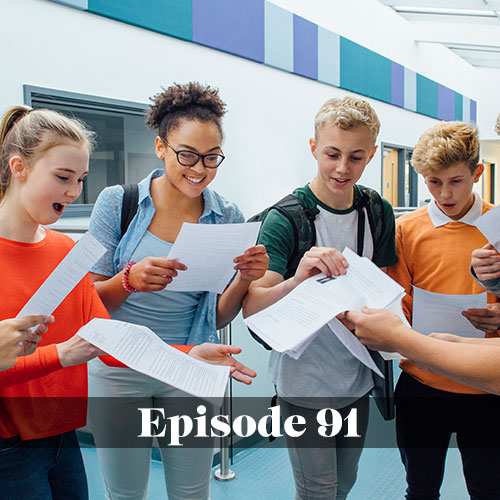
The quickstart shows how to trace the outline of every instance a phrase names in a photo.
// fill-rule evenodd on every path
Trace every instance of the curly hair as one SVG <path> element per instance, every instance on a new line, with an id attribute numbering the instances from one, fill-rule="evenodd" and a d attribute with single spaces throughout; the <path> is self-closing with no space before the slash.
<path id="1" fill-rule="evenodd" d="M 412 161 L 415 170 L 424 176 L 433 174 L 460 163 L 466 164 L 473 174 L 479 162 L 479 141 L 477 129 L 463 122 L 445 122 L 443 121 L 426 130 L 421 136 L 414 150 Z"/>
<path id="2" fill-rule="evenodd" d="M 362 99 L 352 96 L 347 96 L 342 99 L 338 98 L 333 98 L 329 99 L 322 105 L 315 118 L 315 136 L 318 137 L 318 133 L 327 125 L 335 126 L 345 130 L 356 128 L 362 125 L 366 125 L 370 130 L 374 143 L 380 130 L 380 122 L 375 112 L 368 102 Z"/>
<path id="3" fill-rule="evenodd" d="M 146 114 L 146 125 L 157 132 L 160 137 L 165 138 L 169 132 L 177 127 L 181 120 L 197 120 L 201 122 L 211 122 L 216 124 L 222 136 L 222 118 L 226 112 L 226 105 L 219 96 L 218 90 L 207 85 L 204 86 L 197 82 L 190 82 L 186 84 L 174 84 L 166 89 L 150 98 L 152 103 Z"/>
<path id="4" fill-rule="evenodd" d="M 500 134 L 500 112 L 497 117 L 497 118 L 494 130 L 499 136 Z"/>

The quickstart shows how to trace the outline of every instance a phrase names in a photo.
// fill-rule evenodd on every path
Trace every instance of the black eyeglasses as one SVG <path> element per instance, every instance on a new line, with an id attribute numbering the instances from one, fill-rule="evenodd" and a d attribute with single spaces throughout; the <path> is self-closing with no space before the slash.
<path id="1" fill-rule="evenodd" d="M 217 168 L 222 162 L 226 157 L 222 154 L 210 153 L 202 155 L 188 150 L 176 150 L 166 141 L 164 141 L 166 145 L 172 149 L 176 155 L 178 163 L 183 166 L 190 167 L 196 165 L 201 158 L 203 164 L 205 168 Z"/>

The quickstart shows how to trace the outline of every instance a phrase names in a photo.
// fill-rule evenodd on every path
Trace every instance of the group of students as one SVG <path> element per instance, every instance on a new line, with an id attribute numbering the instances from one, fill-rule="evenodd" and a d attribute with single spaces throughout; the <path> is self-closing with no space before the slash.
<path id="1" fill-rule="evenodd" d="M 309 277 L 322 272 L 330 276 L 345 274 L 348 265 L 341 252 L 347 246 L 370 259 L 405 287 L 404 309 L 411 322 L 414 287 L 440 294 L 476 294 L 483 290 L 470 273 L 470 257 L 482 286 L 497 292 L 500 258 L 474 226 L 474 220 L 491 206 L 471 191 L 482 172 L 477 131 L 465 123 L 440 123 L 423 134 L 415 149 L 413 162 L 434 197 L 430 205 L 395 221 L 391 205 L 374 191 L 356 184 L 375 152 L 380 123 L 369 103 L 356 97 L 327 100 L 315 117 L 315 133 L 309 144 L 319 170 L 312 181 L 292 193 L 304 209 L 314 214 L 315 243 L 308 248 L 298 244 L 306 231 L 296 229 L 283 211 L 271 210 L 263 223 L 257 244 L 235 259 L 235 277 L 220 296 L 210 292 L 171 292 L 167 286 L 187 266 L 166 257 L 184 222 L 211 224 L 245 222 L 239 208 L 208 187 L 224 158 L 222 120 L 226 107 L 215 89 L 195 83 L 172 86 L 154 97 L 145 123 L 156 132 L 155 153 L 164 164 L 139 183 L 137 211 L 122 235 L 122 214 L 125 192 L 121 185 L 105 188 L 94 206 L 88 231 L 106 247 L 107 252 L 50 317 L 13 318 L 74 244 L 68 237 L 43 227 L 54 222 L 80 194 L 94 137 L 83 124 L 53 111 L 14 107 L 5 114 L 0 135 L 1 149 L 0 255 L 4 264 L 0 332 L 0 490 L 3 498 L 83 499 L 88 497 L 86 477 L 74 430 L 86 424 L 86 396 L 146 398 L 166 404 L 182 394 L 179 390 L 129 369 L 78 336 L 78 329 L 94 317 L 118 319 L 150 327 L 162 340 L 205 362 L 230 365 L 233 377 L 247 384 L 256 373 L 231 357 L 239 348 L 217 344 L 216 329 L 230 322 L 242 308 L 246 317 L 276 302 Z M 407 474 L 407 499 L 438 499 L 450 434 L 457 432 L 468 490 L 473 500 L 497 499 L 500 491 L 498 441 L 485 422 L 500 409 L 500 398 L 422 369 L 422 364 L 470 384 L 498 392 L 487 365 L 494 371 L 498 347 L 466 345 L 471 374 L 459 371 L 463 338 L 448 335 L 437 339 L 418 335 L 386 311 L 363 310 L 340 317 L 369 346 L 399 351 L 417 363 L 405 359 L 396 391 L 398 443 Z M 272 351 L 269 369 L 285 417 L 292 414 L 313 415 L 321 407 L 335 408 L 345 417 L 354 406 L 359 412 L 358 432 L 364 437 L 368 423 L 368 397 L 374 385 L 372 372 L 352 356 L 325 325 L 298 360 Z M 362 446 L 353 447 L 337 436 L 328 448 L 303 448 L 286 436 L 298 499 L 345 499 L 355 482 Z M 150 447 L 124 450 L 100 446 L 117 421 L 102 422 L 89 406 L 89 422 L 94 434 L 108 498 L 146 499 L 149 477 Z M 208 499 L 213 449 L 170 448 L 159 439 L 169 499 Z M 487 309 L 463 312 L 472 324 L 496 338 L 500 315 L 496 297 L 489 294 Z M 482 379 L 472 370 L 476 354 L 483 365 Z M 57 402 L 46 406 L 35 403 L 43 397 Z M 82 400 L 70 405 L 63 403 L 69 398 Z"/>

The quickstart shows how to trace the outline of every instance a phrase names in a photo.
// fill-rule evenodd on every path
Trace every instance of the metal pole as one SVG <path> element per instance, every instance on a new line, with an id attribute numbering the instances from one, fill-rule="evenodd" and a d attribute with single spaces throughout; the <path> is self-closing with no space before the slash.
<path id="1" fill-rule="evenodd" d="M 228 481 L 234 479 L 236 475 L 229 467 L 229 436 L 220 438 L 220 469 L 215 471 L 214 475 L 217 480 L 222 481 Z M 228 415 L 231 419 L 230 413 L 229 386 L 230 382 L 229 380 L 226 390 L 222 406 L 222 415 Z M 230 324 L 219 330 L 219 335 L 221 344 L 229 344 L 230 330 Z"/>

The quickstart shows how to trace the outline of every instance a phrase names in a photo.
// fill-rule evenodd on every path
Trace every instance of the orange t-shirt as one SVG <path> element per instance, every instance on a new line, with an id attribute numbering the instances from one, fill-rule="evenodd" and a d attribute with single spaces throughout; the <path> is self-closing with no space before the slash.
<path id="1" fill-rule="evenodd" d="M 94 318 L 109 318 L 108 312 L 101 302 L 88 273 L 53 313 L 56 321 L 49 326 L 34 354 L 18 358 L 16 365 L 10 369 L 0 372 L 0 435 L 3 439 L 19 435 L 23 440 L 40 438 L 63 433 L 81 427 L 86 424 L 87 392 L 87 367 L 85 363 L 62 369 L 55 344 L 68 340 L 85 324 Z M 0 320 L 15 317 L 24 305 L 75 244 L 68 236 L 46 229 L 46 236 L 42 241 L 32 244 L 22 243 L 0 238 L 0 261 L 3 265 L 0 292 L 2 303 L 0 307 Z M 103 361 L 115 366 L 125 366 L 107 355 Z M 175 346 L 187 353 L 191 346 Z"/>
<path id="2" fill-rule="evenodd" d="M 476 227 L 457 221 L 453 221 L 437 227 L 433 226 L 427 206 L 396 219 L 396 246 L 399 262 L 388 269 L 388 275 L 405 288 L 406 294 L 403 300 L 403 308 L 408 321 L 412 322 L 413 302 L 413 285 L 427 291 L 444 294 L 474 294 L 483 293 L 484 289 L 473 279 L 469 271 L 472 251 L 485 245 L 487 240 Z M 448 392 L 473 394 L 483 394 L 483 392 L 450 379 L 440 374 L 434 374 L 421 370 L 408 360 L 402 360 L 400 365 L 403 370 L 425 385 Z M 495 295 L 488 294 L 487 303 L 499 302 Z M 483 201 L 482 214 L 494 206 Z M 496 331 L 485 336 L 498 336 Z"/>

